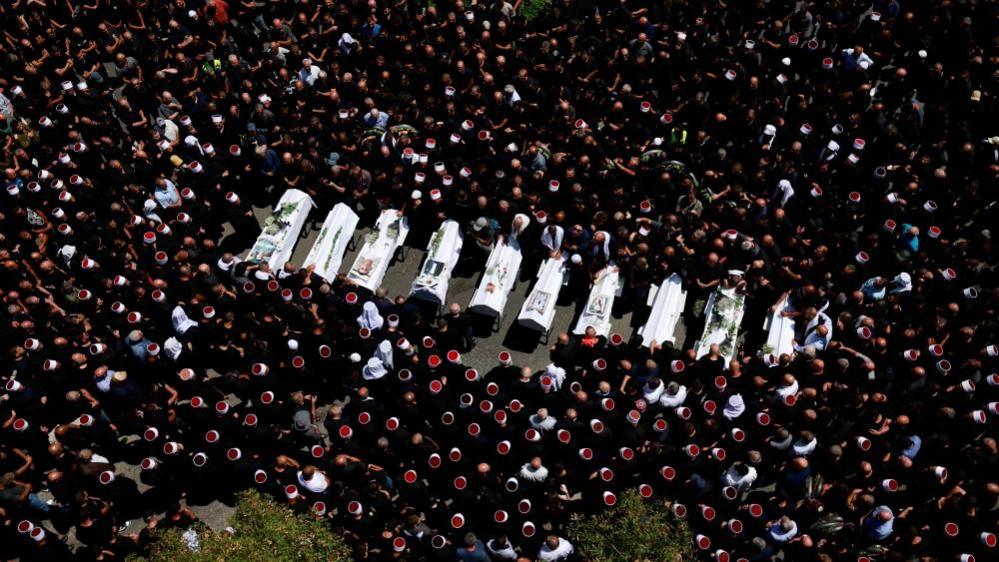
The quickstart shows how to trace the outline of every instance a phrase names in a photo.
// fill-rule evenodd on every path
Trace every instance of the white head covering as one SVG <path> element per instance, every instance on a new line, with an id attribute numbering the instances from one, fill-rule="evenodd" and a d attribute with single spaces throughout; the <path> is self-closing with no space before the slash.
<path id="1" fill-rule="evenodd" d="M 561 388 L 562 384 L 566 377 L 566 370 L 552 363 L 546 367 L 545 375 L 551 377 L 553 384 L 553 391 L 557 391 Z"/>
<path id="2" fill-rule="evenodd" d="M 362 370 L 362 377 L 366 380 L 378 380 L 385 376 L 388 372 L 380 358 L 374 356 L 370 358 L 365 366 Z"/>
<path id="3" fill-rule="evenodd" d="M 779 180 L 778 188 L 780 200 L 780 206 L 784 207 L 789 199 L 796 193 L 790 181 L 786 179 Z M 775 193 L 775 199 L 779 196 Z"/>
<path id="4" fill-rule="evenodd" d="M 349 33 L 343 33 L 339 40 L 338 45 L 342 50 L 347 51 L 353 48 L 356 41 Z"/>
<path id="5" fill-rule="evenodd" d="M 728 399 L 723 411 L 723 415 L 728 419 L 734 419 L 743 414 L 746 408 L 745 406 L 743 397 L 739 394 L 734 394 Z"/>
<path id="6" fill-rule="evenodd" d="M 380 329 L 384 325 L 384 320 L 380 314 L 374 302 L 369 301 L 364 304 L 362 314 L 356 319 L 360 327 L 367 328 L 372 331 Z"/>
<path id="7" fill-rule="evenodd" d="M 893 286 L 890 293 L 894 294 L 908 292 L 912 291 L 912 283 L 910 274 L 906 272 L 900 272 L 893 280 Z"/>
<path id="8" fill-rule="evenodd" d="M 394 365 L 393 350 L 391 342 L 387 340 L 383 340 L 379 344 L 374 353 L 374 357 L 377 357 L 389 369 L 394 369 Z"/>
<path id="9" fill-rule="evenodd" d="M 526 214 L 522 213 L 518 213 L 514 215 L 514 219 L 512 222 L 517 220 L 519 218 L 521 221 L 521 226 L 518 230 L 512 223 L 511 228 L 510 236 L 512 239 L 516 239 L 518 235 L 524 231 L 530 225 L 531 221 L 530 217 Z"/>
<path id="10" fill-rule="evenodd" d="M 178 304 L 173 310 L 171 315 L 172 321 L 175 331 L 179 334 L 183 334 L 191 328 L 197 326 L 197 323 L 189 318 L 183 308 Z"/>
<path id="11" fill-rule="evenodd" d="M 77 250 L 76 246 L 67 244 L 61 247 L 58 252 L 58 255 L 62 257 L 67 266 L 69 266 L 73 258 L 76 254 Z"/>
<path id="12" fill-rule="evenodd" d="M 183 351 L 183 346 L 177 338 L 172 336 L 164 342 L 163 349 L 167 357 L 168 357 L 172 360 L 177 360 Z"/>
<path id="13" fill-rule="evenodd" d="M 550 227 L 545 227 L 540 238 L 543 245 L 553 252 L 559 251 L 561 247 L 564 235 L 564 229 L 560 226 L 555 225 L 554 227 L 556 232 L 553 238 Z"/>

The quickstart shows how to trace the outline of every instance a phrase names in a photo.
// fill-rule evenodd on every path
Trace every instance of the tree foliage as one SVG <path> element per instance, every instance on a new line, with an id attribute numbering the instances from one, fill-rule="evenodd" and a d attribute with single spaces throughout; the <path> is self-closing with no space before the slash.
<path id="1" fill-rule="evenodd" d="M 523 16 L 529 21 L 535 18 L 547 7 L 551 0 L 523 0 L 520 9 Z"/>
<path id="2" fill-rule="evenodd" d="M 155 532 L 147 560 L 154 562 L 199 562 L 324 561 L 337 562 L 350 560 L 350 550 L 344 541 L 330 526 L 328 521 L 301 516 L 254 491 L 240 493 L 236 510 L 230 521 L 231 531 L 209 529 L 203 526 L 194 529 L 197 536 L 197 548 L 192 550 L 190 536 L 185 536 L 185 530 L 169 529 Z"/>
<path id="3" fill-rule="evenodd" d="M 619 495 L 619 500 L 616 507 L 572 521 L 568 528 L 568 536 L 585 560 L 593 562 L 615 561 L 620 562 L 678 562 L 696 559 L 693 538 L 685 522 L 663 506 L 661 502 L 642 499 L 636 491 L 628 491 Z"/>

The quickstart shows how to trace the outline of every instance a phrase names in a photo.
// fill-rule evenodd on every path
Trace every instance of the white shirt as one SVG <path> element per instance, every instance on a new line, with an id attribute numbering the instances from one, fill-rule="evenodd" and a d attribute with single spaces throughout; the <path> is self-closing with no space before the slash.
<path id="1" fill-rule="evenodd" d="M 110 391 L 111 388 L 112 378 L 115 372 L 109 369 L 108 369 L 104 377 L 99 379 L 96 379 L 95 383 L 98 390 L 105 393 Z"/>
<path id="2" fill-rule="evenodd" d="M 859 65 L 864 62 L 868 63 L 868 65 L 873 65 L 874 63 L 873 59 L 865 52 L 856 57 L 857 63 Z M 856 49 L 850 48 L 841 51 L 845 54 L 853 55 Z"/>
<path id="3" fill-rule="evenodd" d="M 809 323 L 806 328 L 806 336 L 804 342 L 801 346 L 795 345 L 795 350 L 800 352 L 805 347 L 811 345 L 818 351 L 824 350 L 832 339 L 833 335 L 833 324 L 831 318 L 823 312 L 819 312 Z M 820 324 L 825 326 L 827 331 L 825 336 L 820 335 L 817 328 Z"/>
<path id="4" fill-rule="evenodd" d="M 734 465 L 723 474 L 723 481 L 725 485 L 732 486 L 740 491 L 744 491 L 752 486 L 758 476 L 757 470 L 753 466 L 748 466 L 748 471 L 744 476 L 740 476 L 736 471 Z"/>
<path id="5" fill-rule="evenodd" d="M 660 399 L 660 404 L 664 407 L 677 407 L 683 404 L 687 396 L 687 388 L 681 384 L 676 394 L 671 394 L 667 391 L 663 393 Z"/>
<path id="6" fill-rule="evenodd" d="M 504 560 L 517 560 L 517 555 L 512 544 L 508 541 L 505 546 L 501 548 L 496 545 L 496 539 L 491 539 L 486 543 L 486 547 L 493 559 Z"/>
<path id="7" fill-rule="evenodd" d="M 770 446 L 778 450 L 784 451 L 790 449 L 792 442 L 792 436 L 788 435 L 783 441 L 770 441 Z"/>
<path id="8" fill-rule="evenodd" d="M 164 121 L 163 128 L 163 136 L 172 143 L 174 143 L 178 140 L 179 136 L 179 127 L 171 120 L 168 119 Z"/>
<path id="9" fill-rule="evenodd" d="M 643 389 L 643 397 L 648 404 L 659 402 L 667 385 L 660 383 L 657 388 L 651 389 L 647 382 Z"/>
<path id="10" fill-rule="evenodd" d="M 319 77 L 321 72 L 319 67 L 313 64 L 307 69 L 304 67 L 300 70 L 299 77 L 303 79 L 309 86 L 313 86 L 316 81 Z"/>
<path id="11" fill-rule="evenodd" d="M 557 547 L 553 550 L 548 546 L 547 542 L 543 545 L 538 554 L 538 559 L 547 562 L 555 562 L 567 559 L 574 551 L 573 545 L 565 539 L 559 538 Z"/>
<path id="12" fill-rule="evenodd" d="M 793 395 L 797 393 L 799 389 L 799 385 L 796 379 L 792 384 L 780 386 L 776 390 L 777 397 L 782 400 L 788 396 Z"/>
<path id="13" fill-rule="evenodd" d="M 808 442 L 797 441 L 793 444 L 792 449 L 796 456 L 808 456 L 817 448 L 817 439 L 813 438 Z"/>
<path id="14" fill-rule="evenodd" d="M 298 471 L 297 476 L 299 483 L 305 488 L 314 493 L 322 493 L 329 487 L 329 478 L 323 473 L 318 471 L 313 474 L 313 478 L 309 480 L 304 479 L 302 471 Z"/>

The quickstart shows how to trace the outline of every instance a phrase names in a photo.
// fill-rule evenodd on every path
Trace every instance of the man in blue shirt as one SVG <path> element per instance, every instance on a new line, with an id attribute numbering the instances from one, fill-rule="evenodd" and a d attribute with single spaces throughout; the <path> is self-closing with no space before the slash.
<path id="1" fill-rule="evenodd" d="M 181 198 L 178 190 L 173 182 L 162 177 L 155 180 L 154 198 L 163 209 L 181 206 Z"/>
<path id="2" fill-rule="evenodd" d="M 902 224 L 903 233 L 901 240 L 906 248 L 913 252 L 918 252 L 920 247 L 919 238 L 919 231 L 918 227 L 908 224 Z"/>
<path id="3" fill-rule="evenodd" d="M 485 545 L 478 539 L 474 533 L 468 532 L 464 538 L 464 546 L 457 549 L 456 552 L 457 559 L 463 562 L 490 562 L 490 558 L 487 553 Z"/>
<path id="4" fill-rule="evenodd" d="M 893 532 L 894 515 L 891 509 L 887 506 L 882 505 L 875 508 L 863 521 L 863 525 L 866 535 L 873 540 L 882 541 L 890 537 Z"/>

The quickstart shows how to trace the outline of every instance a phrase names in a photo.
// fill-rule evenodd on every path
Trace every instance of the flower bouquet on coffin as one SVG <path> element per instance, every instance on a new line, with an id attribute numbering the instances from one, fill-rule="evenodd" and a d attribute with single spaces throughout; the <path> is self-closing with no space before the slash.
<path id="1" fill-rule="evenodd" d="M 270 216 L 265 219 L 261 233 L 248 254 L 246 260 L 253 263 L 267 262 L 272 269 L 278 269 L 289 259 L 300 232 L 310 211 L 314 204 L 307 194 L 298 190 L 292 189 L 285 192 L 278 202 Z"/>
<path id="2" fill-rule="evenodd" d="M 300 199 L 295 201 L 286 201 L 281 203 L 277 209 L 265 220 L 264 225 L 263 232 L 269 236 L 276 237 L 286 234 L 293 218 L 302 202 Z"/>
<path id="3" fill-rule="evenodd" d="M 269 260 L 277 248 L 281 247 L 291 227 L 291 221 L 303 201 L 286 201 L 281 203 L 270 216 L 265 219 L 262 232 L 247 256 L 247 261 L 259 263 Z"/>
<path id="4" fill-rule="evenodd" d="M 699 358 L 709 353 L 711 345 L 718 344 L 720 353 L 728 361 L 732 360 L 737 347 L 738 333 L 745 309 L 745 295 L 739 293 L 734 289 L 719 288 L 709 297 L 706 307 L 705 315 L 706 321 L 704 331 L 697 345 L 697 357 Z"/>

